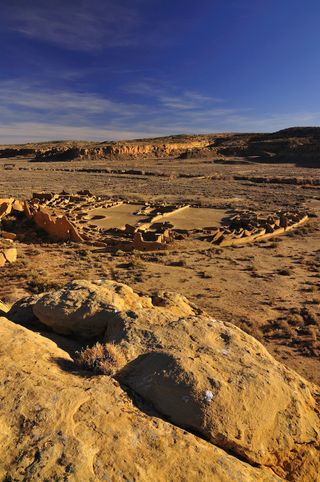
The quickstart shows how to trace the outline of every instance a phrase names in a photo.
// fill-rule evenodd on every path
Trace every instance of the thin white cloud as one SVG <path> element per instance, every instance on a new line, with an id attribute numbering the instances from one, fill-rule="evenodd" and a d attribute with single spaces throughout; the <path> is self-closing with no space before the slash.
<path id="1" fill-rule="evenodd" d="M 203 96 L 199 94 L 192 92 L 186 92 L 180 95 L 162 95 L 158 96 L 159 102 L 166 107 L 174 109 L 188 110 L 195 109 L 200 109 L 209 104 L 209 105 L 214 103 L 221 102 L 221 100 L 207 96 Z"/>
<path id="2" fill-rule="evenodd" d="M 219 98 L 202 94 L 198 92 L 188 90 L 181 92 L 181 90 L 167 82 L 160 82 L 153 79 L 147 79 L 128 86 L 125 89 L 127 93 L 136 95 L 142 97 L 148 97 L 152 99 L 160 105 L 166 108 L 176 110 L 200 110 L 224 101 Z"/>
<path id="3" fill-rule="evenodd" d="M 96 50 L 106 47 L 115 47 L 132 45 L 136 43 L 137 28 L 140 24 L 141 20 L 136 10 L 130 7 L 121 5 L 121 2 L 113 0 L 52 0 L 48 1 L 34 0 L 30 3 L 23 0 L 10 0 L 2 9 L 2 17 L 7 20 L 9 28 L 28 37 L 53 44 L 66 49 L 88 51 Z"/>
<path id="4" fill-rule="evenodd" d="M 0 104 L 1 108 L 0 115 L 0 120 L 4 118 L 10 111 L 14 116 L 17 109 L 21 109 L 29 112 L 36 111 L 57 116 L 76 115 L 86 116 L 104 114 L 117 114 L 123 116 L 130 116 L 133 110 L 137 108 L 134 104 L 130 106 L 124 103 L 116 102 L 95 93 L 56 89 L 48 88 L 36 83 L 28 83 L 22 80 L 12 80 L 8 81 L 0 81 Z M 32 116 L 36 116 L 35 112 Z"/>
<path id="5" fill-rule="evenodd" d="M 143 133 L 140 131 L 120 129 L 120 130 L 108 128 L 89 126 L 73 126 L 60 124 L 48 123 L 17 122 L 10 125 L 4 126 L 0 126 L 0 144 L 9 144 L 35 142 L 39 142 L 49 140 L 91 140 L 95 141 L 128 139 L 133 138 L 139 138 Z M 156 135 L 155 133 L 150 135 Z"/>
<path id="6" fill-rule="evenodd" d="M 0 125 L 0 144 L 12 144 L 53 140 L 88 140 L 97 141 L 120 140 L 161 136 L 173 134 L 184 134 L 231 132 L 270 132 L 296 125 L 301 126 L 320 124 L 320 113 L 306 113 L 268 115 L 255 118 L 237 116 L 217 118 L 213 123 L 209 118 L 207 124 L 197 124 L 196 119 L 187 119 L 185 123 L 167 118 L 167 123 L 162 122 L 155 119 L 153 123 L 139 122 L 126 124 L 87 125 L 83 126 L 57 123 L 15 122 L 5 125 Z"/>
<path id="7" fill-rule="evenodd" d="M 250 109 L 228 107 L 220 104 L 216 107 L 214 99 L 201 93 L 186 91 L 181 91 L 179 97 L 168 88 L 167 95 L 161 88 L 153 94 L 154 102 L 146 102 L 146 97 L 150 98 L 150 94 L 133 96 L 135 102 L 118 101 L 93 92 L 78 92 L 66 90 L 51 89 L 40 84 L 28 83 L 23 80 L 0 81 L 0 143 L 18 143 L 30 141 L 65 139 L 86 139 L 90 140 L 123 139 L 185 133 L 202 133 L 236 131 L 249 131 L 253 132 L 272 131 L 295 125 L 314 125 L 320 123 L 320 112 L 291 112 L 275 114 L 265 113 L 259 115 Z"/>

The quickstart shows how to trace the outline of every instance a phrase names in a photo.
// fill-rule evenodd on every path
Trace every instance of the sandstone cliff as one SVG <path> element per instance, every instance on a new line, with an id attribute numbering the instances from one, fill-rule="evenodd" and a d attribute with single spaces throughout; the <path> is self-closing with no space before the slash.
<path id="1" fill-rule="evenodd" d="M 315 166 L 320 164 L 319 154 L 320 144 L 320 128 L 302 128 L 296 127 L 272 133 L 251 133 L 239 134 L 231 133 L 196 135 L 182 135 L 145 139 L 139 139 L 117 142 L 113 141 L 103 142 L 65 141 L 0 147 L 0 157 L 12 158 L 22 156 L 29 156 L 32 161 L 69 161 L 75 159 L 87 159 L 151 157 L 160 158 L 172 157 L 179 158 L 206 157 L 210 155 L 214 157 L 253 157 L 264 162 L 295 162 Z"/>

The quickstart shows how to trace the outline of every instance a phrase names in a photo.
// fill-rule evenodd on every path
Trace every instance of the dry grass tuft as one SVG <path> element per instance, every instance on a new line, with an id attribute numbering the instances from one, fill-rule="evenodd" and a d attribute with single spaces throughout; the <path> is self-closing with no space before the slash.
<path id="1" fill-rule="evenodd" d="M 88 347 L 81 351 L 76 353 L 75 363 L 81 368 L 92 371 L 99 374 L 103 374 L 111 376 L 121 369 L 126 363 L 126 359 L 125 357 L 118 347 L 111 343 L 103 344 L 97 342 L 94 346 Z"/>

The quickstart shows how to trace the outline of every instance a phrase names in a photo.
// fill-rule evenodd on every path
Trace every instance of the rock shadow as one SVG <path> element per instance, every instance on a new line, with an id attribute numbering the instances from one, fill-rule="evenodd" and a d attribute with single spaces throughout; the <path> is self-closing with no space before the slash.
<path id="1" fill-rule="evenodd" d="M 51 357 L 51 361 L 57 365 L 58 365 L 60 369 L 70 374 L 78 376 L 82 378 L 89 379 L 97 376 L 101 376 L 91 371 L 83 369 L 77 366 L 77 365 L 73 360 L 69 360 L 65 358 L 61 357 Z"/>

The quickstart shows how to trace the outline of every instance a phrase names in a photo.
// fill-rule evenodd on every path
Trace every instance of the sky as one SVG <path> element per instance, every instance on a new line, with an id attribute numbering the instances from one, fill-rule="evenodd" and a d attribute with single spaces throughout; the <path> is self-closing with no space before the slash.
<path id="1" fill-rule="evenodd" d="M 0 144 L 66 139 L 99 140 L 103 141 L 186 133 L 241 132 L 270 132 L 293 126 L 320 125 L 320 0 L 60 0 L 0 0 Z"/>

